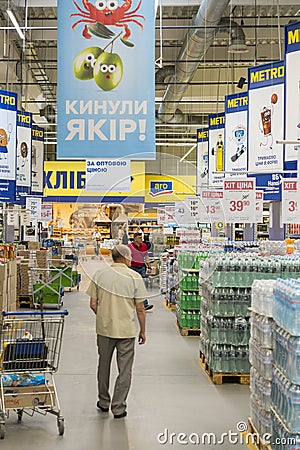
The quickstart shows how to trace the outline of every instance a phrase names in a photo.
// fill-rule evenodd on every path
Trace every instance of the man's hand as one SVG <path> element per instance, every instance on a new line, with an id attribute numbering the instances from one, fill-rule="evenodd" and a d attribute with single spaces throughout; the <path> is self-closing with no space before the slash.
<path id="1" fill-rule="evenodd" d="M 139 334 L 138 341 L 139 345 L 141 345 L 145 344 L 146 340 L 146 336 L 145 333 L 140 332 Z"/>

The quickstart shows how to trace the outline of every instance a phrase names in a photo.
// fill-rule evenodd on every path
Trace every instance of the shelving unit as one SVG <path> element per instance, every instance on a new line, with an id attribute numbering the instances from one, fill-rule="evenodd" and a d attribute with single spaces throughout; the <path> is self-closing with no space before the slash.
<path id="1" fill-rule="evenodd" d="M 269 205 L 268 203 L 264 203 L 263 216 L 263 222 L 261 223 L 257 223 L 255 227 L 255 239 L 260 240 L 267 240 L 269 237 Z"/>
<path id="2" fill-rule="evenodd" d="M 99 221 L 99 222 L 95 220 L 94 222 L 96 227 L 97 226 L 99 231 L 101 234 L 102 241 L 104 239 L 110 239 L 111 237 L 110 223 L 106 222 L 103 222 Z"/>
<path id="3" fill-rule="evenodd" d="M 152 231 L 158 230 L 159 226 L 156 219 L 152 218 L 133 218 L 135 219 L 131 219 L 128 225 L 128 233 L 129 239 L 133 239 L 134 232 L 137 227 L 141 229 L 143 231 L 144 235 L 144 240 L 147 241 L 149 240 L 149 236 Z"/>

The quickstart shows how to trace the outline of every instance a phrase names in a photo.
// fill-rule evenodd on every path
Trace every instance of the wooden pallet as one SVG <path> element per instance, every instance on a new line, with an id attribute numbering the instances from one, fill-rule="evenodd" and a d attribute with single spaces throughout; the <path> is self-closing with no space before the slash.
<path id="1" fill-rule="evenodd" d="M 200 336 L 201 331 L 199 330 L 201 329 L 184 328 L 181 327 L 177 321 L 177 326 L 180 332 L 181 336 L 188 337 L 186 336 L 191 336 L 196 337 Z"/>
<path id="2" fill-rule="evenodd" d="M 31 295 L 18 295 L 17 298 L 16 302 L 17 308 L 29 308 L 33 309 L 33 296 Z"/>
<path id="3" fill-rule="evenodd" d="M 201 351 L 198 360 L 198 362 L 203 371 L 206 373 L 213 383 L 219 385 L 227 383 L 235 383 L 245 385 L 250 385 L 250 374 L 246 373 L 245 374 L 235 373 L 230 373 L 214 372 L 209 366 L 202 352 Z"/>
<path id="4" fill-rule="evenodd" d="M 256 428 L 253 424 L 253 423 L 250 417 L 248 420 L 248 428 L 247 432 L 243 433 L 244 440 L 247 446 L 250 450 L 271 450 L 271 446 L 270 445 L 263 442 Z"/>

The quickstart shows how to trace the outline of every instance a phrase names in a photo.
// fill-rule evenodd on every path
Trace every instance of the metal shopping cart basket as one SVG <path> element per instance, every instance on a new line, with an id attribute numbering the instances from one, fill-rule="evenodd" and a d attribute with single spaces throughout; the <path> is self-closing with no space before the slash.
<path id="1" fill-rule="evenodd" d="M 77 288 L 78 291 L 81 279 L 81 276 L 78 271 L 77 261 L 72 260 L 56 259 L 51 261 L 50 269 L 51 275 L 53 278 L 60 269 L 61 273 L 61 283 L 63 288 L 66 289 L 68 288 L 70 292 L 72 288 Z"/>
<path id="2" fill-rule="evenodd" d="M 85 238 L 75 238 L 74 241 L 74 247 L 77 253 L 78 259 L 86 260 L 87 258 L 86 250 L 87 246 L 87 239 Z"/>
<path id="3" fill-rule="evenodd" d="M 35 412 L 44 415 L 51 413 L 57 417 L 58 434 L 63 435 L 64 431 L 64 420 L 62 416 L 53 374 L 57 371 L 60 357 L 65 317 L 69 311 L 61 311 L 3 312 L 1 323 L 1 344 L 0 367 L 1 386 L 0 411 L 0 440 L 5 438 L 5 419 L 9 417 L 10 411 L 15 411 L 20 422 L 24 412 L 32 417 Z"/>

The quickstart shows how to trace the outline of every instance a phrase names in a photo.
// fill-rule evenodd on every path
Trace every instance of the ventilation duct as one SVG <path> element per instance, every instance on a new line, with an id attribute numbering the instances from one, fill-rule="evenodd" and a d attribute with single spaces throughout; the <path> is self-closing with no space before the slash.
<path id="1" fill-rule="evenodd" d="M 173 118 L 178 105 L 184 94 L 188 86 L 188 82 L 192 79 L 198 67 L 199 63 L 203 58 L 211 45 L 219 28 L 220 22 L 230 1 L 231 0 L 203 0 L 194 20 L 192 25 L 199 27 L 196 29 L 191 29 L 187 34 L 185 40 L 178 57 L 175 67 L 175 73 L 171 80 L 172 84 L 169 84 L 167 88 L 158 112 L 158 118 L 163 122 L 170 122 Z"/>

